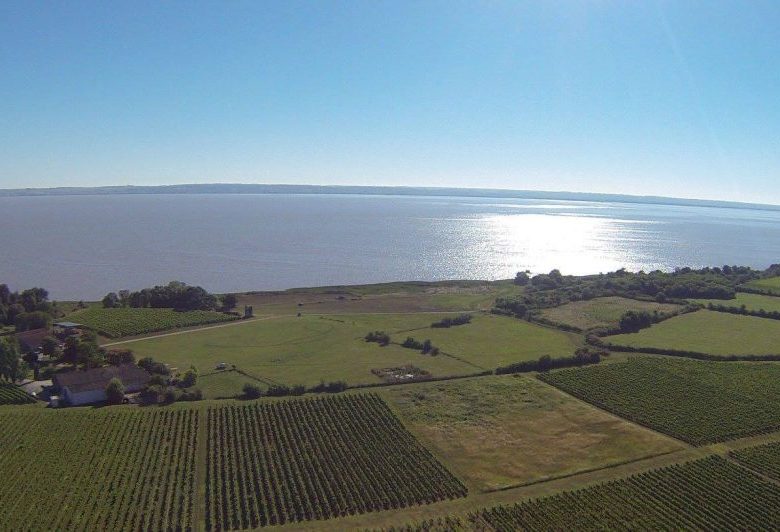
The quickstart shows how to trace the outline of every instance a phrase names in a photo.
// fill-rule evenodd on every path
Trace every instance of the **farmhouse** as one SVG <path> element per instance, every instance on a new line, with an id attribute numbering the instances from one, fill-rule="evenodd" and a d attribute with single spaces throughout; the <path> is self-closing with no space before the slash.
<path id="1" fill-rule="evenodd" d="M 117 378 L 123 383 L 126 393 L 132 393 L 140 391 L 146 386 L 151 377 L 146 371 L 132 364 L 127 364 L 119 366 L 111 366 L 83 371 L 76 371 L 58 374 L 53 377 L 53 383 L 66 403 L 75 406 L 106 401 L 105 388 L 113 378 Z"/>

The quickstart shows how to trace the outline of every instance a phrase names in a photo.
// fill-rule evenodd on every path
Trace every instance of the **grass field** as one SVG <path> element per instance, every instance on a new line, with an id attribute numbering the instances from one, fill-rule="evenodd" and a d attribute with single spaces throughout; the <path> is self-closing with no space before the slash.
<path id="1" fill-rule="evenodd" d="M 731 355 L 755 355 L 780 354 L 780 321 L 761 318 L 703 310 L 686 314 L 667 320 L 636 333 L 611 336 L 606 338 L 611 344 L 635 347 L 651 347 L 692 351 L 722 356 Z"/>
<path id="2" fill-rule="evenodd" d="M 772 278 L 761 279 L 748 282 L 746 286 L 753 288 L 764 290 L 780 295 L 780 277 L 770 277 Z"/>
<path id="3" fill-rule="evenodd" d="M 780 429 L 780 363 L 707 362 L 657 357 L 636 357 L 624 362 L 539 374 L 540 378 L 582 399 L 626 418 L 694 444 L 705 444 Z"/>
<path id="4" fill-rule="evenodd" d="M 575 344 L 570 335 L 507 318 L 479 317 L 472 324 L 448 329 L 428 329 L 431 323 L 441 319 L 445 314 L 422 314 L 338 315 L 283 317 L 232 324 L 228 326 L 121 344 L 134 350 L 137 357 L 151 356 L 179 368 L 185 368 L 193 364 L 203 372 L 209 371 L 219 362 L 234 364 L 251 375 L 270 383 L 315 385 L 321 381 L 344 380 L 351 384 L 381 382 L 370 370 L 412 364 L 430 372 L 435 376 L 465 375 L 477 372 L 484 366 L 491 369 L 500 363 L 550 353 L 570 354 Z M 385 347 L 363 341 L 366 332 L 383 329 L 397 338 L 413 335 L 432 339 L 442 347 L 462 357 L 463 361 L 443 355 L 432 357 L 393 344 Z M 479 343 L 489 341 L 493 348 L 484 350 Z"/>
<path id="5" fill-rule="evenodd" d="M 253 378 L 244 375 L 234 370 L 227 370 L 201 375 L 198 379 L 196 387 L 201 390 L 205 399 L 219 399 L 232 398 L 242 393 L 243 387 L 246 383 L 261 386 L 265 383 L 259 382 Z"/>
<path id="6" fill-rule="evenodd" d="M 497 297 L 517 294 L 522 290 L 508 281 L 444 281 L 440 282 L 405 282 L 350 286 L 340 286 L 289 290 L 277 292 L 261 292 L 237 294 L 239 306 L 252 305 L 256 314 L 287 315 L 299 312 L 323 314 L 330 313 L 405 312 L 455 311 L 466 310 L 482 310 L 491 308 Z"/>
<path id="7" fill-rule="evenodd" d="M 208 431 L 209 435 L 206 530 L 238 530 L 298 521 L 307 521 L 403 507 L 466 496 L 466 488 L 408 433 L 380 398 L 372 393 L 212 408 L 208 412 Z"/>
<path id="8" fill-rule="evenodd" d="M 0 470 L 3 480 L 0 484 L 0 530 L 182 530 L 193 528 L 196 502 L 195 465 L 197 438 L 197 410 L 162 410 L 150 411 L 132 410 L 51 412 L 39 408 L 14 412 L 7 410 L 0 414 Z"/>
<path id="9" fill-rule="evenodd" d="M 584 301 L 579 301 L 566 304 L 559 307 L 544 309 L 541 314 L 546 319 L 572 326 L 584 330 L 599 327 L 605 327 L 616 326 L 625 312 L 629 311 L 666 312 L 672 312 L 679 309 L 678 305 L 641 301 L 619 297 L 605 297 Z"/>
<path id="10" fill-rule="evenodd" d="M 69 319 L 80 323 L 104 336 L 112 338 L 138 335 L 184 327 L 231 321 L 238 317 L 222 313 L 207 311 L 191 311 L 181 312 L 171 309 L 149 308 L 102 308 L 94 306 L 87 309 L 71 314 Z"/>
<path id="11" fill-rule="evenodd" d="M 730 456 L 754 470 L 778 480 L 780 480 L 780 442 L 767 444 L 743 449 L 736 451 L 731 451 Z"/>
<path id="12" fill-rule="evenodd" d="M 780 297 L 746 293 L 737 293 L 735 299 L 728 300 L 695 299 L 690 301 L 692 301 L 707 305 L 711 303 L 714 305 L 720 305 L 740 308 L 743 304 L 747 310 L 751 310 L 780 311 Z"/>
<path id="13" fill-rule="evenodd" d="M 3 381 L 0 381 L 0 405 L 18 405 L 22 404 L 35 403 L 35 399 L 33 398 L 22 389 L 14 384 Z"/>
<path id="14" fill-rule="evenodd" d="M 570 397 L 530 377 L 497 376 L 383 389 L 380 393 L 394 408 L 409 429 L 440 456 L 454 472 L 476 490 L 496 489 L 510 485 L 522 484 L 674 450 L 683 447 L 680 443 L 612 416 Z"/>
<path id="15" fill-rule="evenodd" d="M 578 337 L 549 328 L 539 326 L 517 319 L 488 314 L 489 315 L 475 315 L 469 324 L 447 328 L 431 328 L 392 335 L 393 341 L 402 342 L 408 335 L 420 340 L 429 339 L 444 352 L 448 353 L 483 369 L 491 369 L 516 362 L 537 359 L 543 355 L 558 357 L 571 355 L 581 341 Z"/>

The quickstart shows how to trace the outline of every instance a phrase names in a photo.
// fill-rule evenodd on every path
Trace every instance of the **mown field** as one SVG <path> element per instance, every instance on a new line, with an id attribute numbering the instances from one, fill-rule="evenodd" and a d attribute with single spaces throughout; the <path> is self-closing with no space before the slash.
<path id="1" fill-rule="evenodd" d="M 25 409 L 17 411 L 4 410 L 0 415 L 0 470 L 3 480 L 0 484 L 0 530 L 183 530 L 193 528 L 196 500 L 195 475 L 198 417 L 196 410 L 181 410 L 86 412 L 82 410 L 58 412 Z"/>
<path id="2" fill-rule="evenodd" d="M 780 429 L 780 363 L 707 362 L 657 357 L 636 357 L 623 362 L 541 374 L 539 378 L 573 395 L 625 418 L 694 444 L 705 444 Z"/>
<path id="3" fill-rule="evenodd" d="M 265 383 L 261 382 L 254 378 L 242 374 L 235 370 L 229 369 L 221 371 L 208 373 L 200 376 L 197 382 L 197 388 L 201 390 L 205 399 L 224 399 L 233 398 L 238 394 L 240 394 L 245 384 L 250 384 L 263 387 Z"/>
<path id="4" fill-rule="evenodd" d="M 430 313 L 407 314 L 305 315 L 301 317 L 280 317 L 241 323 L 228 327 L 189 332 L 182 335 L 154 338 L 122 344 L 133 349 L 138 357 L 150 356 L 180 368 L 193 364 L 203 372 L 210 371 L 219 362 L 234 364 L 251 375 L 270 383 L 316 385 L 321 381 L 344 380 L 352 385 L 381 382 L 370 370 L 411 364 L 428 371 L 435 376 L 467 375 L 524 357 L 538 358 L 542 354 L 570 354 L 575 347 L 570 335 L 507 318 L 479 317 L 472 324 L 448 329 L 429 329 L 430 324 L 452 314 Z M 395 339 L 402 339 L 409 335 L 423 339 L 430 337 L 446 351 L 455 353 L 461 360 L 442 355 L 430 356 L 392 344 L 384 347 L 364 341 L 365 333 L 375 330 L 386 330 Z M 484 349 L 480 343 L 489 340 L 492 349 Z"/>
<path id="5" fill-rule="evenodd" d="M 14 384 L 3 381 L 0 381 L 0 405 L 16 405 L 33 403 L 36 401 L 21 388 Z"/>
<path id="6" fill-rule="evenodd" d="M 206 529 L 211 530 L 235 530 L 300 521 L 307 521 L 403 507 L 466 496 L 466 488 L 407 432 L 381 399 L 373 393 L 213 408 L 208 410 L 208 430 L 209 434 Z"/>
<path id="7" fill-rule="evenodd" d="M 495 315 L 474 315 L 471 323 L 448 328 L 430 328 L 399 333 L 392 335 L 393 341 L 401 343 L 408 335 L 420 340 L 429 339 L 445 353 L 451 354 L 481 369 L 490 369 L 520 361 L 535 360 L 544 355 L 555 357 L 570 356 L 581 343 L 581 339 L 574 335 L 535 325 L 522 320 Z"/>
<path id="8" fill-rule="evenodd" d="M 745 464 L 754 470 L 778 480 L 780 480 L 780 442 L 777 442 L 743 449 L 736 451 L 732 451 L 730 454 L 733 458 Z"/>
<path id="9" fill-rule="evenodd" d="M 425 444 L 443 458 L 455 474 L 476 490 L 488 490 L 537 481 L 680 449 L 684 446 L 676 441 L 622 420 L 570 397 L 531 377 L 498 376 L 388 388 L 379 392 L 394 409 L 407 427 Z"/>
<path id="10" fill-rule="evenodd" d="M 769 311 L 780 311 L 780 297 L 746 293 L 737 293 L 735 299 L 727 300 L 703 299 L 692 299 L 691 301 L 707 305 L 711 303 L 714 305 L 721 305 L 729 307 L 734 307 L 738 308 L 744 305 L 747 310 L 756 311 L 762 310 Z"/>
<path id="11" fill-rule="evenodd" d="M 145 308 L 102 308 L 94 306 L 70 315 L 69 320 L 76 321 L 104 336 L 111 338 L 117 338 L 125 336 L 132 336 L 191 326 L 225 322 L 239 319 L 235 316 L 213 311 L 188 311 L 180 312 L 173 309 Z"/>
<path id="12" fill-rule="evenodd" d="M 780 321 L 711 311 L 703 310 L 672 318 L 636 333 L 610 336 L 605 339 L 612 344 L 636 347 L 648 347 L 692 351 L 721 356 L 734 355 L 757 355 L 780 354 Z"/>
<path id="13" fill-rule="evenodd" d="M 619 297 L 604 297 L 590 300 L 573 302 L 557 307 L 545 309 L 541 312 L 543 318 L 556 322 L 579 328 L 583 330 L 600 327 L 612 327 L 618 324 L 623 314 L 631 310 L 635 311 L 660 312 L 672 312 L 679 309 L 678 305 L 641 301 Z"/>
<path id="14" fill-rule="evenodd" d="M 774 293 L 780 295 L 780 277 L 772 277 L 770 278 L 761 279 L 748 282 L 745 286 L 749 287 L 763 290 Z"/>

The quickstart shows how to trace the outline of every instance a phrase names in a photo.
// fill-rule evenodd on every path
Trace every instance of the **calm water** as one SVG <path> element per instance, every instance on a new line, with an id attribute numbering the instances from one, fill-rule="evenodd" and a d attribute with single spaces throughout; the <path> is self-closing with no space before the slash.
<path id="1" fill-rule="evenodd" d="M 780 260 L 780 212 L 750 210 L 601 203 L 471 198 L 305 195 L 124 195 L 92 196 L 0 198 L 0 280 L 15 289 L 43 285 L 57 299 L 94 299 L 121 288 L 136 289 L 177 279 L 220 292 L 403 280 L 430 280 L 454 278 L 483 279 L 509 278 L 518 270 L 545 272 L 556 267 L 569 274 L 597 273 L 625 267 L 631 270 L 671 269 L 677 266 L 740 264 L 763 267 Z"/>

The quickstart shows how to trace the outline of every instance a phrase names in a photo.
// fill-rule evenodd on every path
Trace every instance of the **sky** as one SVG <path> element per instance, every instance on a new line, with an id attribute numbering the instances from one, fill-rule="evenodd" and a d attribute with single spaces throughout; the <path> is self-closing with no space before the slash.
<path id="1" fill-rule="evenodd" d="M 182 1 L 46 2 L 3 0 L 0 4 L 0 188 L 198 183 L 276 183 L 433 186 L 599 192 L 780 203 L 780 1 L 763 1 L 499 1 Z"/>

